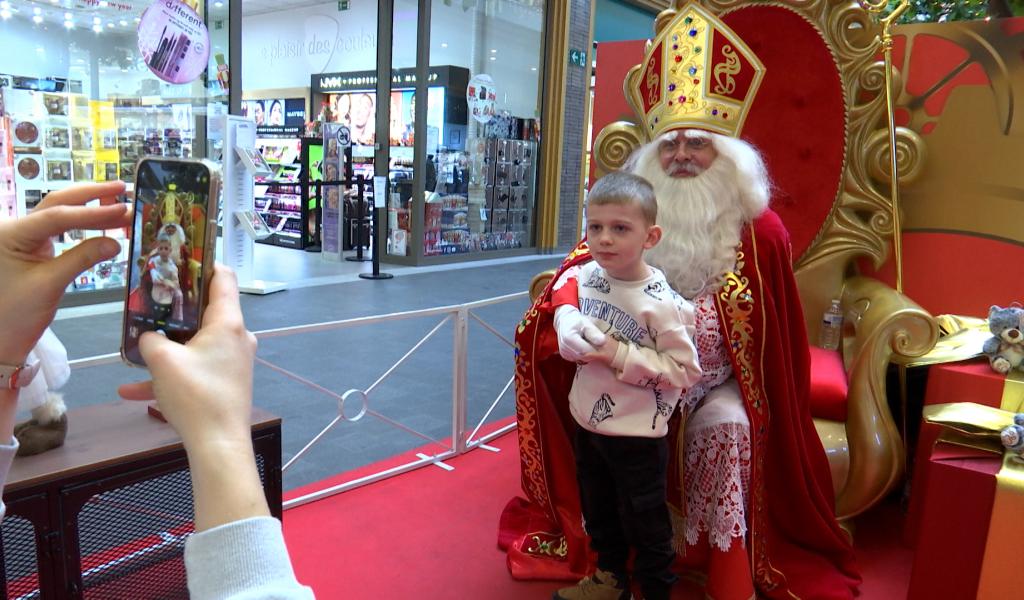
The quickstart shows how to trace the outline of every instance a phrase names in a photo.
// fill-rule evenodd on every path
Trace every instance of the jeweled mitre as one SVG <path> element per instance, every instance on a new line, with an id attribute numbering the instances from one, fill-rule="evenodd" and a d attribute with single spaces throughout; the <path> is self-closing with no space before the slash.
<path id="1" fill-rule="evenodd" d="M 643 62 L 630 70 L 625 81 L 625 93 L 650 140 L 667 131 L 680 128 L 698 128 L 734 137 L 738 136 L 765 72 L 764 66 L 746 44 L 718 18 L 693 1 L 677 9 L 669 9 L 658 16 L 655 23 L 656 37 L 647 44 Z"/>

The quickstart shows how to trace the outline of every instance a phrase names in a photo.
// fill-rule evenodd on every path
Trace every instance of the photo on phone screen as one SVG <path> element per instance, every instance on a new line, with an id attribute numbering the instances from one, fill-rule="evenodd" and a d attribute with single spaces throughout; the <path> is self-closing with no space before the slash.
<path id="1" fill-rule="evenodd" d="M 138 163 L 134 204 L 135 209 L 129 261 L 128 284 L 122 340 L 122 353 L 125 360 L 136 365 L 145 364 L 138 350 L 138 339 L 145 331 L 162 331 L 171 339 L 182 343 L 194 336 L 200 326 L 206 291 L 206 279 L 213 265 L 205 263 L 213 257 L 208 228 L 212 211 L 216 211 L 218 177 L 209 164 L 200 161 L 146 159 Z"/>

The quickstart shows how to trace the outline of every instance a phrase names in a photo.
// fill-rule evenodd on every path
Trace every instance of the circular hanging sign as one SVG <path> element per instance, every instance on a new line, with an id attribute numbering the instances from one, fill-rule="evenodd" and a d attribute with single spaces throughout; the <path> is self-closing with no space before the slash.
<path id="1" fill-rule="evenodd" d="M 475 120 L 481 123 L 487 123 L 494 117 L 495 109 L 496 92 L 493 80 L 488 74 L 478 74 L 471 79 L 467 88 L 467 97 L 470 113 Z"/>
<path id="2" fill-rule="evenodd" d="M 351 133 L 349 128 L 345 126 L 341 126 L 338 130 L 336 137 L 338 144 L 343 147 L 347 147 L 351 145 Z"/>
<path id="3" fill-rule="evenodd" d="M 188 83 L 197 79 L 207 67 L 210 54 L 209 32 L 204 22 L 193 9 L 179 0 L 159 0 L 148 7 L 142 16 L 138 28 L 138 47 L 147 66 L 154 75 L 165 82 L 176 84 Z"/>

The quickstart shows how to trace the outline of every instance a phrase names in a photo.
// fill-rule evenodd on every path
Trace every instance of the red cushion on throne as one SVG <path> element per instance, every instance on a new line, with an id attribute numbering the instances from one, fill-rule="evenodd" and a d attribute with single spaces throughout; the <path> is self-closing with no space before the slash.
<path id="1" fill-rule="evenodd" d="M 828 350 L 812 346 L 810 349 L 811 365 L 809 398 L 812 416 L 835 421 L 845 422 L 847 418 L 847 398 L 849 386 L 841 354 L 837 351 Z"/>

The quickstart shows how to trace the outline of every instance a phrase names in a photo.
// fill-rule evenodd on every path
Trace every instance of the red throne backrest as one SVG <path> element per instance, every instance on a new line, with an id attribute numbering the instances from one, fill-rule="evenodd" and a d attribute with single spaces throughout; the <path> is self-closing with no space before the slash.
<path id="1" fill-rule="evenodd" d="M 743 39 L 765 65 L 766 72 L 740 137 L 756 146 L 764 157 L 774 186 L 772 208 L 779 213 L 791 236 L 795 261 L 811 246 L 829 215 L 839 192 L 845 165 L 846 113 L 843 88 L 836 62 L 824 39 L 814 26 L 797 13 L 780 6 L 748 5 L 725 14 L 722 20 Z M 623 94 L 623 82 L 629 69 L 642 61 L 645 40 L 599 43 L 597 49 L 592 136 L 596 137 L 605 126 L 619 120 L 634 121 L 635 117 Z M 592 159 L 590 182 L 595 182 L 595 163 Z"/>

